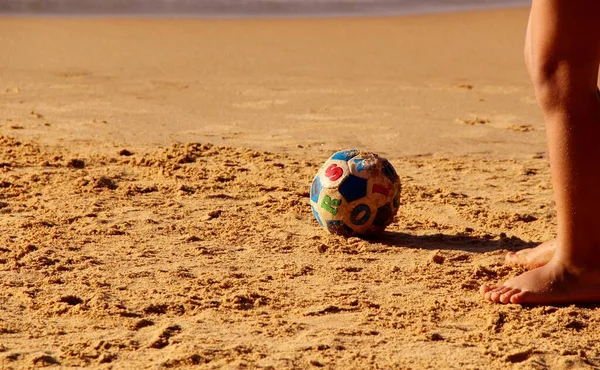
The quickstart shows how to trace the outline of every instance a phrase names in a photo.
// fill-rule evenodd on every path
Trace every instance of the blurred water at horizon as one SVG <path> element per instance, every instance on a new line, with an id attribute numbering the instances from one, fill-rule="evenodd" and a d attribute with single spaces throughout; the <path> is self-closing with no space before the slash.
<path id="1" fill-rule="evenodd" d="M 0 0 L 0 14 L 19 15 L 71 15 L 166 16 L 189 17 L 276 17 L 391 15 L 427 13 L 524 6 L 529 4 L 531 0 Z"/>

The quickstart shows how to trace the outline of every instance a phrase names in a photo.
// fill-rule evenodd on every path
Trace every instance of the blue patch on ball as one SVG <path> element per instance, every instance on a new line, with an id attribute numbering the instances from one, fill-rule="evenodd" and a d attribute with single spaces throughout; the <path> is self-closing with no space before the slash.
<path id="1" fill-rule="evenodd" d="M 310 198 L 313 202 L 318 203 L 318 199 L 321 191 L 322 190 L 322 186 L 321 184 L 318 176 L 316 176 L 313 181 L 311 186 L 310 193 Z"/>
<path id="2" fill-rule="evenodd" d="M 348 150 L 340 151 L 332 155 L 330 159 L 338 160 L 342 160 L 346 161 L 352 158 L 357 155 L 358 155 L 359 151 L 355 149 L 352 149 Z"/>
<path id="3" fill-rule="evenodd" d="M 347 202 L 351 202 L 357 200 L 366 196 L 367 192 L 367 180 L 353 175 L 349 175 L 343 182 L 339 187 L 339 191 L 341 195 L 345 198 Z"/>

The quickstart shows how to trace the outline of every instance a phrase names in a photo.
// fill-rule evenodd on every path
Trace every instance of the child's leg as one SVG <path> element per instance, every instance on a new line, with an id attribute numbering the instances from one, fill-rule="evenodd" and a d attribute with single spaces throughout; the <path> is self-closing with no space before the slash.
<path id="1" fill-rule="evenodd" d="M 505 259 L 508 264 L 521 266 L 528 269 L 531 269 L 543 266 L 550 261 L 554 254 L 556 243 L 555 245 L 555 240 L 550 240 L 534 248 L 528 248 L 515 252 L 510 252 L 506 255 Z M 531 36 L 532 30 L 531 19 L 533 15 L 530 14 L 528 22 L 525 40 L 524 55 L 525 64 L 530 77 L 533 81 L 532 52 Z"/>
<path id="2" fill-rule="evenodd" d="M 530 19 L 531 67 L 532 79 L 538 100 L 543 111 L 546 123 L 550 163 L 558 217 L 558 228 L 555 254 L 546 265 L 527 272 L 498 286 L 492 287 L 483 286 L 481 290 L 486 299 L 504 303 L 537 303 L 591 301 L 600 300 L 600 196 L 600 106 L 597 97 L 597 80 L 600 61 L 600 34 L 596 26 L 600 17 L 600 0 L 534 0 Z"/>

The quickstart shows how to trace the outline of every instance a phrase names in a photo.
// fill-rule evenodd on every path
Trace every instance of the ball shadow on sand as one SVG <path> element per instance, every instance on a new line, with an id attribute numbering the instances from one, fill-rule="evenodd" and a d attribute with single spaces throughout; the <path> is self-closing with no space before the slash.
<path id="1" fill-rule="evenodd" d="M 458 250 L 477 253 L 482 253 L 500 250 L 516 251 L 521 249 L 535 247 L 541 243 L 537 242 L 526 241 L 514 236 L 509 237 L 505 236 L 496 236 L 492 235 L 476 236 L 465 234 L 457 234 L 451 235 L 439 233 L 428 235 L 415 235 L 399 232 L 385 231 L 384 233 L 374 238 L 370 239 L 371 241 L 394 247 L 415 248 L 429 250 Z"/>

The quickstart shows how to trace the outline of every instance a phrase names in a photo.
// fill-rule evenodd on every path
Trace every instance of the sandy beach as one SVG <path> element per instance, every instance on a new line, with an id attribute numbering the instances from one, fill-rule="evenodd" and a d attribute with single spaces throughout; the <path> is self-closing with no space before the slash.
<path id="1" fill-rule="evenodd" d="M 520 307 L 484 303 L 477 291 L 481 284 L 504 280 L 523 271 L 503 263 L 504 254 L 553 238 L 556 222 L 543 125 L 522 59 L 527 9 L 502 10 L 381 18 L 232 20 L 88 18 L 0 18 L 0 366 L 4 370 L 47 366 L 125 369 L 166 368 L 493 369 L 575 369 L 600 367 L 597 305 Z M 403 186 L 399 215 L 383 236 L 374 240 L 334 237 L 321 230 L 309 211 L 309 183 L 324 160 L 335 151 L 349 148 L 371 150 L 386 156 L 396 168 Z"/>

